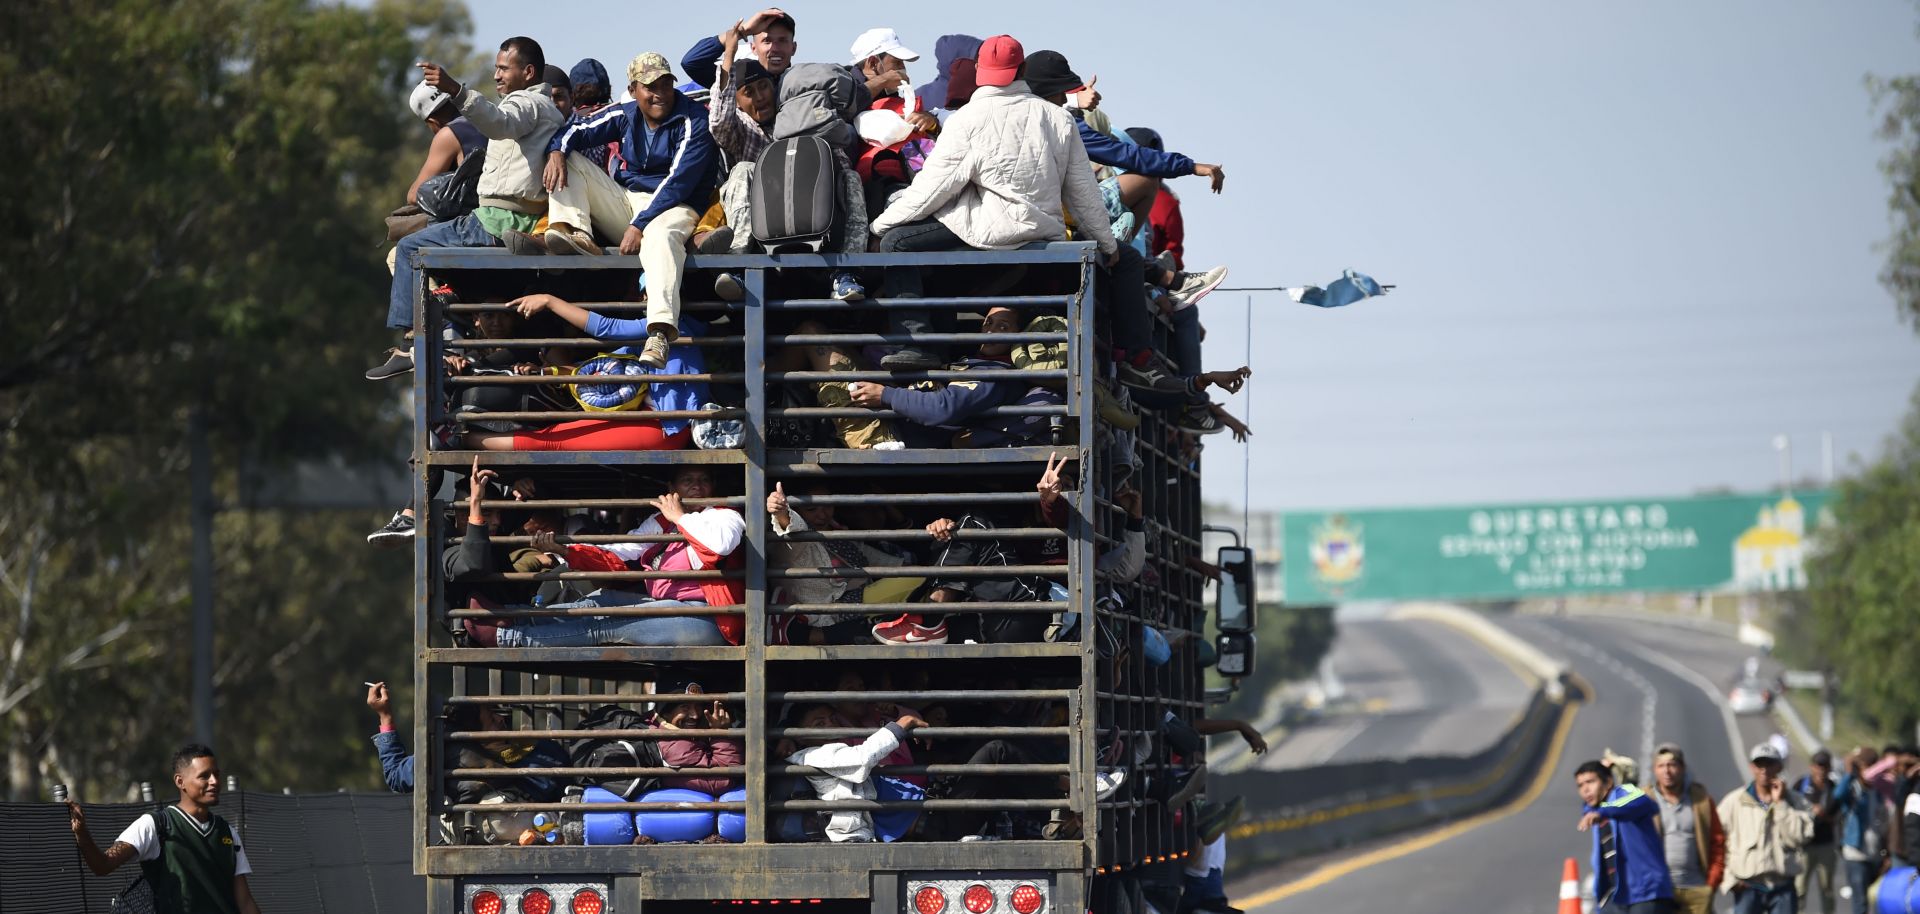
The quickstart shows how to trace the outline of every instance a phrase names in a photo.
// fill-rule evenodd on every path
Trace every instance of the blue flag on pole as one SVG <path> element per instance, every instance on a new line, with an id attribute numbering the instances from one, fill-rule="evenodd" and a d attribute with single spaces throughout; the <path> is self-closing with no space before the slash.
<path id="1" fill-rule="evenodd" d="M 1294 301 L 1322 308 L 1342 307 L 1367 298 L 1384 295 L 1389 287 L 1383 287 L 1371 277 L 1348 269 L 1342 277 L 1330 283 L 1326 287 L 1310 286 L 1289 288 L 1285 291 Z"/>

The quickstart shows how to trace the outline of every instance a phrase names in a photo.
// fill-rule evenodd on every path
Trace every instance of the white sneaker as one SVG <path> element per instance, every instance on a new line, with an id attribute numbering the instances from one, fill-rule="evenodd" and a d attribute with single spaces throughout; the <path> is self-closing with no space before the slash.
<path id="1" fill-rule="evenodd" d="M 1222 265 L 1202 273 L 1176 273 L 1173 284 L 1169 292 L 1175 303 L 1176 311 L 1193 306 L 1222 283 L 1228 274 L 1228 269 Z"/>

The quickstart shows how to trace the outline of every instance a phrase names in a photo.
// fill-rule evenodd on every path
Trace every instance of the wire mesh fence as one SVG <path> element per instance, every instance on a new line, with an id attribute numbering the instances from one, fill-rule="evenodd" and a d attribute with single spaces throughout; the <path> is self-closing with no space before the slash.
<path id="1" fill-rule="evenodd" d="M 247 882 L 264 911 L 337 912 L 413 912 L 425 905 L 425 881 L 413 874 L 409 841 L 412 811 L 409 797 L 391 794 L 353 793 L 294 795 L 239 792 L 225 794 L 217 810 L 239 837 L 253 871 Z M 138 865 L 131 863 L 105 877 L 94 877 L 83 864 L 70 831 L 66 806 L 52 803 L 0 803 L 0 912 L 39 912 L 45 914 L 107 914 L 114 898 L 141 873 Z M 154 804 L 84 804 L 89 831 L 104 850 L 137 817 L 158 808 Z"/>

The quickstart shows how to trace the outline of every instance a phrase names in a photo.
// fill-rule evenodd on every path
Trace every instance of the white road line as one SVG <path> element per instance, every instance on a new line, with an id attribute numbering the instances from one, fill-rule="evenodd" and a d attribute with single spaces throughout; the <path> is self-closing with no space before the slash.
<path id="1" fill-rule="evenodd" d="M 1641 656 L 1700 689 L 1720 712 L 1726 732 L 1734 771 L 1739 772 L 1746 770 L 1748 763 L 1735 716 L 1721 691 L 1706 677 L 1669 656 L 1651 648 L 1642 645 L 1637 648 Z"/>
<path id="2" fill-rule="evenodd" d="M 1541 627 L 1551 640 L 1594 661 L 1629 683 L 1642 697 L 1641 720 L 1641 746 L 1637 760 L 1650 771 L 1657 727 L 1658 690 L 1637 671 L 1619 661 L 1615 656 L 1588 643 L 1568 636 L 1549 625 Z"/>

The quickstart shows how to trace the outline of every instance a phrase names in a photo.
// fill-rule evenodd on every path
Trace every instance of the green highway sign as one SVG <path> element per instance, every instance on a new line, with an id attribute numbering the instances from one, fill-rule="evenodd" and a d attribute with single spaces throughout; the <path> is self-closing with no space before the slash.
<path id="1" fill-rule="evenodd" d="M 1285 514 L 1282 524 L 1285 601 L 1299 605 L 1366 599 L 1511 598 L 1628 591 L 1757 591 L 1803 589 L 1806 540 L 1818 525 L 1829 495 L 1823 491 L 1778 495 L 1716 495 L 1678 498 Z"/>

